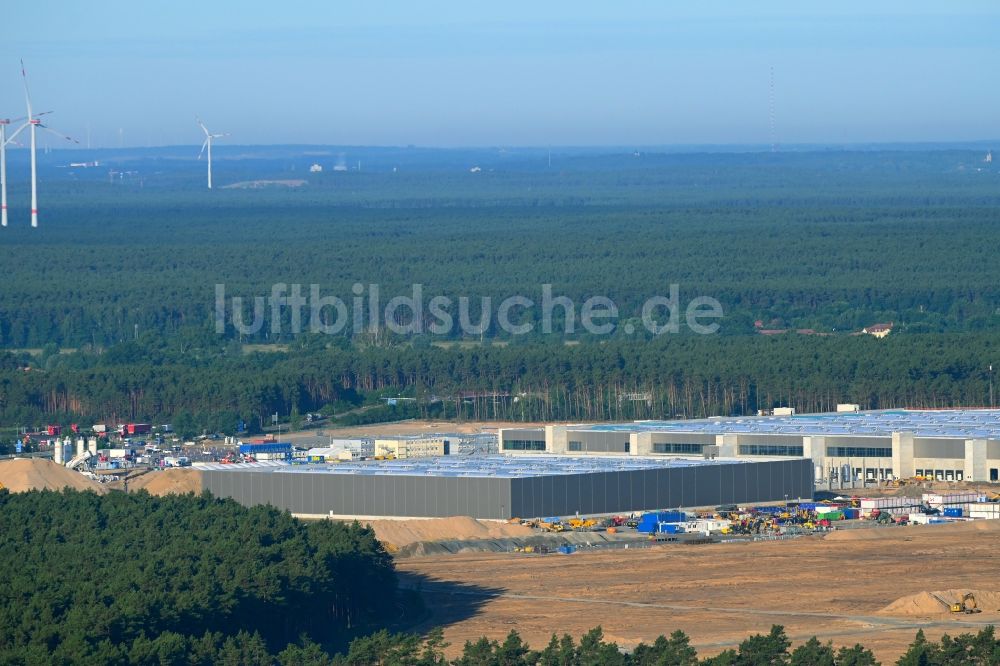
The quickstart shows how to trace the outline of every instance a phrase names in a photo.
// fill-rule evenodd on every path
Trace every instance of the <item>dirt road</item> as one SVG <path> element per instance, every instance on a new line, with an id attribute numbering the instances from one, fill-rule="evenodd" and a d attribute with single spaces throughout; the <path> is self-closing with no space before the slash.
<path id="1" fill-rule="evenodd" d="M 540 556 L 480 554 L 408 559 L 397 563 L 406 585 L 422 589 L 435 613 L 432 623 L 446 622 L 446 637 L 455 648 L 482 635 L 500 639 L 513 627 L 533 646 L 543 646 L 554 632 L 578 636 L 600 624 L 608 638 L 628 647 L 680 628 L 689 634 L 702 655 L 711 655 L 775 624 L 782 624 L 796 645 L 814 635 L 838 645 L 866 644 L 886 663 L 896 659 L 920 627 L 930 636 L 976 631 L 982 626 L 1000 623 L 1000 604 L 992 594 L 1000 585 L 1000 521 L 971 525 L 886 528 L 875 538 L 839 534 L 829 541 L 816 537 L 784 542 L 682 546 L 671 543 L 656 549 Z M 885 608 L 903 596 L 954 589 L 977 589 L 987 601 L 981 614 L 956 616 L 941 607 L 908 604 L 905 612 Z"/>

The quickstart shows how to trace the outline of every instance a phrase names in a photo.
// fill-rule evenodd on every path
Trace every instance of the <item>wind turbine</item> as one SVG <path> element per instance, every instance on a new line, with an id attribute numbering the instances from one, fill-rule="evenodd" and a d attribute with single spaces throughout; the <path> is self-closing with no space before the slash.
<path id="1" fill-rule="evenodd" d="M 207 151 L 208 189 L 212 189 L 212 139 L 229 136 L 229 133 L 217 134 L 211 134 L 200 119 L 195 119 L 203 131 L 206 137 L 199 154 L 198 159 L 200 160 L 207 147 Z"/>
<path id="2" fill-rule="evenodd" d="M 16 137 L 27 125 L 27 123 L 23 124 L 9 137 L 6 136 L 7 127 L 11 124 L 26 120 L 26 117 L 14 119 L 8 119 L 0 118 L 0 227 L 4 227 L 8 226 L 8 214 L 6 178 L 6 146 L 11 143 L 14 143 Z M 45 115 L 52 112 L 49 111 L 38 114 L 40 116 Z"/>
<path id="3" fill-rule="evenodd" d="M 27 111 L 27 122 L 19 128 L 11 138 L 12 139 L 25 127 L 30 127 L 31 187 L 31 227 L 38 228 L 37 180 L 36 155 L 36 128 L 40 128 L 68 141 L 78 143 L 75 139 L 61 134 L 41 123 L 39 117 L 44 114 L 33 115 L 25 68 L 22 59 L 21 61 L 23 82 L 24 86 Z"/>

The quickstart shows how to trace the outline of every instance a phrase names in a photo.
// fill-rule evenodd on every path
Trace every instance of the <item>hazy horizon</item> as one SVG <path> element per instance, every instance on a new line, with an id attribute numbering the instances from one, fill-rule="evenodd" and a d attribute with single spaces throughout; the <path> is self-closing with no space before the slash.
<path id="1" fill-rule="evenodd" d="M 620 8 L 592 2 L 516 3 L 494 8 L 439 2 L 346 7 L 311 1 L 283 3 L 281 12 L 262 2 L 244 3 L 237 9 L 182 0 L 165 7 L 114 1 L 68 8 L 50 0 L 10 7 L 0 34 L 0 118 L 24 115 L 19 59 L 24 58 L 36 110 L 54 110 L 51 126 L 97 148 L 201 144 L 196 115 L 214 132 L 229 132 L 231 145 L 317 145 L 462 147 L 513 146 L 776 146 L 976 142 L 998 134 L 994 117 L 1000 96 L 992 82 L 992 66 L 1000 52 L 993 34 L 1000 23 L 1000 6 L 982 1 L 946 6 L 927 1 L 851 2 L 815 7 L 784 0 L 729 6 L 716 3 L 699 7 L 642 2 Z"/>

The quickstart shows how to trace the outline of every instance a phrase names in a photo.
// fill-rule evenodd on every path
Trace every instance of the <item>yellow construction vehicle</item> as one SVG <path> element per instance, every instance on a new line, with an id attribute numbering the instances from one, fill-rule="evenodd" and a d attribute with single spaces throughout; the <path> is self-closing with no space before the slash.
<path id="1" fill-rule="evenodd" d="M 970 614 L 979 613 L 982 611 L 978 607 L 973 593 L 969 592 L 963 596 L 960 602 L 951 604 L 950 603 L 949 608 L 952 613 L 961 613 Z"/>
<path id="2" fill-rule="evenodd" d="M 951 613 L 956 613 L 973 614 L 982 612 L 978 607 L 973 593 L 969 592 L 963 595 L 960 601 L 952 603 L 947 601 L 936 594 L 932 593 L 935 598 L 948 608 Z"/>
<path id="3" fill-rule="evenodd" d="M 561 532 L 565 530 L 565 526 L 560 522 L 552 522 L 540 521 L 536 524 L 538 528 L 544 531 L 557 532 Z"/>
<path id="4" fill-rule="evenodd" d="M 598 523 L 598 520 L 592 519 L 572 518 L 567 521 L 570 528 L 577 530 L 580 529 L 587 529 L 595 527 Z"/>

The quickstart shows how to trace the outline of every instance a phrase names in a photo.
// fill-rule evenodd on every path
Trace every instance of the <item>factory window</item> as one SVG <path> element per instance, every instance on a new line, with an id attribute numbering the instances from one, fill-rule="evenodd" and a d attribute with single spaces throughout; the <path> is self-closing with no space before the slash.
<path id="1" fill-rule="evenodd" d="M 738 452 L 741 455 L 781 456 L 792 456 L 799 457 L 803 456 L 803 446 L 769 445 L 754 445 L 739 445 Z"/>
<path id="2" fill-rule="evenodd" d="M 503 446 L 505 451 L 545 451 L 545 440 L 504 440 Z"/>
<path id="3" fill-rule="evenodd" d="M 991 482 L 995 482 L 1000 481 L 1000 469 L 996 468 L 991 468 L 989 473 Z"/>
<path id="4" fill-rule="evenodd" d="M 955 474 L 955 480 L 958 481 L 963 481 L 964 479 L 964 472 L 962 471 L 956 471 Z"/>
<path id="5" fill-rule="evenodd" d="M 578 441 L 568 441 L 568 451 L 575 452 L 579 452 L 583 450 L 582 446 L 582 442 Z"/>
<path id="6" fill-rule="evenodd" d="M 629 453 L 630 451 L 630 442 L 625 442 L 624 445 L 624 449 L 625 453 Z"/>
<path id="7" fill-rule="evenodd" d="M 915 475 L 918 476 L 924 476 L 924 470 L 922 469 L 916 469 L 915 471 Z"/>
<path id="8" fill-rule="evenodd" d="M 703 449 L 703 445 L 690 443 L 654 443 L 651 450 L 655 453 L 668 454 L 701 454 Z"/>
<path id="9" fill-rule="evenodd" d="M 831 457 L 861 457 L 892 458 L 892 451 L 891 447 L 861 447 L 829 446 L 827 455 Z"/>
<path id="10" fill-rule="evenodd" d="M 954 472 L 951 470 L 949 470 L 945 472 L 945 480 L 950 481 L 954 481 Z"/>

